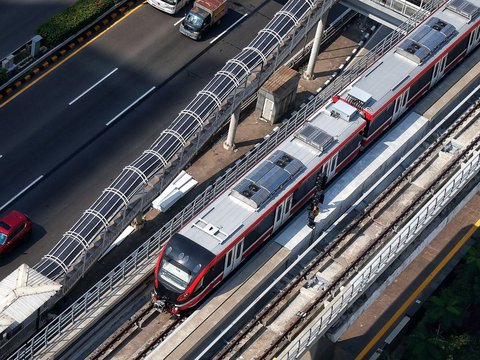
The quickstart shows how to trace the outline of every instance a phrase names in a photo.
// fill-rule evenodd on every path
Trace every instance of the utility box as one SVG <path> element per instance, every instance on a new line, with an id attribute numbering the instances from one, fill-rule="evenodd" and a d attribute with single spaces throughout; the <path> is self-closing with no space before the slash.
<path id="1" fill-rule="evenodd" d="M 273 124 L 279 121 L 282 115 L 286 113 L 292 103 L 294 102 L 298 85 L 300 74 L 296 71 L 287 67 L 282 66 L 265 82 L 258 92 L 257 97 L 256 110 L 261 114 L 259 118 Z"/>

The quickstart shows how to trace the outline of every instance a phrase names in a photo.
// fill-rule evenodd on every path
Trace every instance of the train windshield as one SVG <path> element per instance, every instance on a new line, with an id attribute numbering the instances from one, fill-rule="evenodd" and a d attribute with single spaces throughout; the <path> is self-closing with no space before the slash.
<path id="1" fill-rule="evenodd" d="M 192 277 L 189 273 L 172 263 L 167 260 L 163 259 L 162 262 L 161 267 L 159 271 L 159 277 L 163 280 L 167 282 L 180 290 L 185 290 L 190 282 Z"/>

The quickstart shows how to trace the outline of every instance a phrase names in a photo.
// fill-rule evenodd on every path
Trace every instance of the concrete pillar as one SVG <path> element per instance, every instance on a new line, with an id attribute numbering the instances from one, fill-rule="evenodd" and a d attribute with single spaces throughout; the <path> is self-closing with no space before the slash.
<path id="1" fill-rule="evenodd" d="M 41 40 L 42 42 L 43 37 L 39 35 L 35 35 L 31 40 L 31 55 L 32 57 L 36 57 L 38 54 L 40 50 Z"/>
<path id="2" fill-rule="evenodd" d="M 309 59 L 308 65 L 306 70 L 303 75 L 305 79 L 312 80 L 314 77 L 313 73 L 316 60 L 323 33 L 324 28 L 328 14 L 328 10 L 318 22 L 312 48 Z"/>
<path id="3" fill-rule="evenodd" d="M 143 215 L 143 213 L 138 213 L 133 220 L 131 225 L 137 230 L 139 230 L 143 228 L 145 221 Z"/>
<path id="4" fill-rule="evenodd" d="M 231 115 L 231 117 L 228 134 L 227 139 L 224 143 L 223 145 L 226 150 L 233 150 L 235 147 L 234 141 L 240 113 L 240 105 Z"/>

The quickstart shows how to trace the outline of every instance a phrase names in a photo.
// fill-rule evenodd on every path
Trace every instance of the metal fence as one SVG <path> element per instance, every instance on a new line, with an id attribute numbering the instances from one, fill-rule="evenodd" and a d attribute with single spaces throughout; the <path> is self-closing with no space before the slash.
<path id="1" fill-rule="evenodd" d="M 52 321 L 12 355 L 9 359 L 19 359 L 45 356 L 67 338 L 70 330 L 80 328 L 82 323 L 101 307 L 104 307 L 108 299 L 116 294 L 120 288 L 140 270 L 153 270 L 153 266 L 162 245 L 198 212 L 206 206 L 211 200 L 224 191 L 249 169 L 274 149 L 310 117 L 331 99 L 333 95 L 337 94 L 396 44 L 400 41 L 421 22 L 422 18 L 414 18 L 392 33 L 334 81 L 330 86 L 306 103 L 285 122 L 241 158 L 191 203 L 116 267 L 84 295 Z M 444 0 L 437 0 L 430 3 L 429 11 L 434 10 L 443 4 Z M 286 55 L 276 61 L 280 65 L 285 59 Z M 82 273 L 78 272 L 75 276 L 80 277 Z"/>
<path id="2" fill-rule="evenodd" d="M 425 7 L 424 1 L 421 0 L 420 5 L 418 6 L 406 0 L 369 0 L 378 4 L 383 7 L 390 9 L 407 17 L 414 16 L 418 11 L 422 11 Z"/>
<path id="3" fill-rule="evenodd" d="M 476 152 L 461 168 L 416 214 L 381 250 L 360 269 L 354 278 L 347 284 L 343 284 L 342 289 L 331 302 L 324 302 L 325 307 L 315 320 L 308 325 L 297 338 L 290 343 L 277 359 L 295 359 L 302 355 L 315 340 L 324 335 L 330 327 L 344 312 L 380 275 L 416 238 L 480 170 L 480 152 Z"/>

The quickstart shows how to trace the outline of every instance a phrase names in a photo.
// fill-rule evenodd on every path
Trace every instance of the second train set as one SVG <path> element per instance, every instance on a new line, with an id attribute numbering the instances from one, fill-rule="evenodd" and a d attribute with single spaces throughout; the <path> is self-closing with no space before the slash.
<path id="1" fill-rule="evenodd" d="M 367 146 L 393 123 L 416 101 L 467 55 L 477 47 L 480 41 L 480 0 L 452 0 L 438 10 L 404 40 L 375 63 L 367 72 L 320 110 L 301 128 L 279 145 L 274 151 L 210 204 L 171 238 L 161 251 L 155 268 L 154 292 L 151 300 L 159 308 L 176 314 L 197 304 L 201 300 L 287 220 L 308 202 L 316 190 L 315 182 L 320 174 L 324 174 L 329 180 L 356 157 L 363 147 Z"/>

